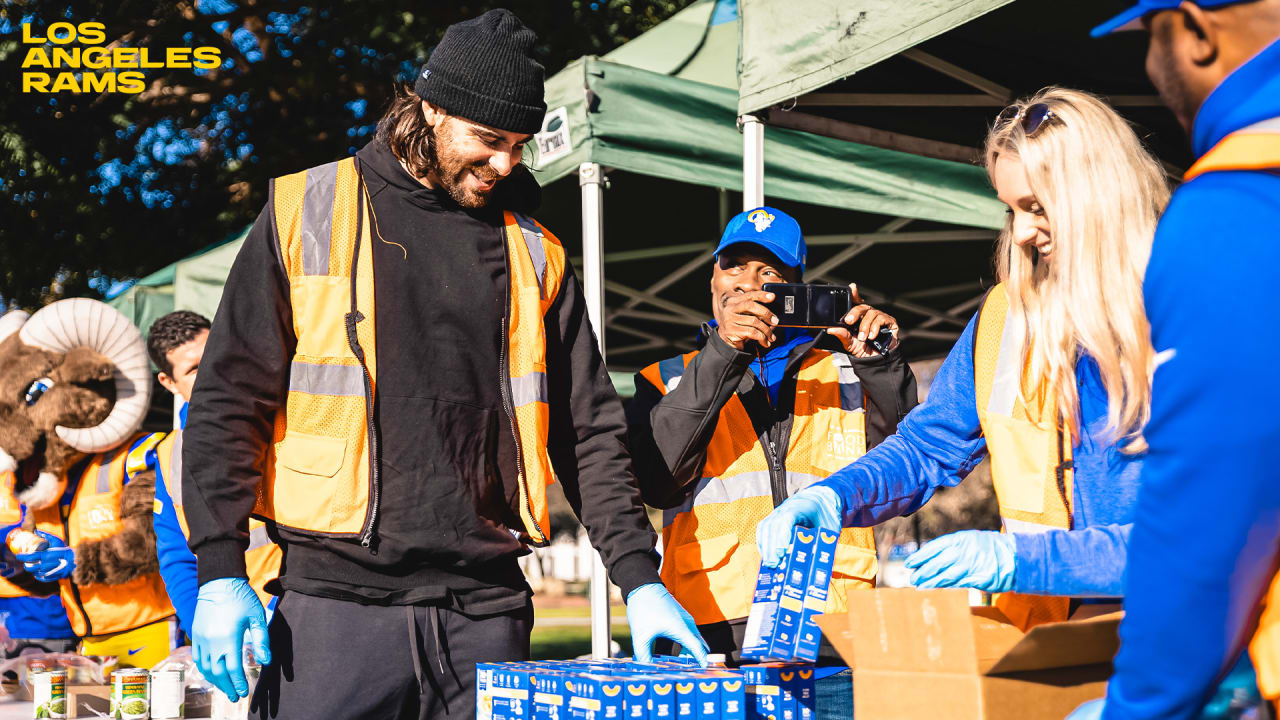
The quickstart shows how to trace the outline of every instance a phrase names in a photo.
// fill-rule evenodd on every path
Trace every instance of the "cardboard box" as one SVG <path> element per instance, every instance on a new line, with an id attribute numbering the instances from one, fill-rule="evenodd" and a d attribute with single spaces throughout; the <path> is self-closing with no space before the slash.
<path id="1" fill-rule="evenodd" d="M 1119 645 L 1116 631 L 1122 614 L 1090 605 L 1067 622 L 1046 624 L 1023 634 L 994 608 L 968 606 L 968 592 L 959 589 L 922 591 L 908 588 L 861 591 L 849 593 L 849 612 L 816 617 L 823 633 L 854 670 L 854 716 L 859 720 L 890 718 L 897 720 L 1060 720 L 1083 702 L 1104 696 L 1112 660 Z"/>

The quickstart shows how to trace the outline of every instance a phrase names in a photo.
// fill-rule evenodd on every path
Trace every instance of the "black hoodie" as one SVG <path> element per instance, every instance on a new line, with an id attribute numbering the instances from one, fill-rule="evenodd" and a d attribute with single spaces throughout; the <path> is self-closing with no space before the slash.
<path id="1" fill-rule="evenodd" d="M 373 549 L 354 540 L 320 539 L 279 530 L 286 555 L 280 585 L 299 592 L 369 603 L 404 604 L 441 601 L 473 614 L 504 611 L 523 604 L 530 592 L 515 559 L 526 551 L 509 529 L 522 527 L 513 509 L 517 495 L 515 441 L 499 394 L 501 331 L 507 288 L 502 208 L 530 212 L 538 199 L 538 185 L 523 167 L 498 184 L 493 202 L 480 211 L 461 208 L 444 192 L 424 188 L 402 168 L 386 144 L 375 141 L 357 153 L 377 222 L 373 239 L 378 377 L 374 419 L 380 436 L 381 499 Z M 248 515 L 254 502 L 274 414 L 284 401 L 295 342 L 287 279 L 278 259 L 276 234 L 265 210 L 251 231 L 231 271 L 201 365 L 184 439 L 184 482 L 193 490 L 185 506 L 202 581 L 243 574 Z M 625 451 L 625 420 L 589 326 L 580 284 L 570 268 L 546 318 L 551 419 L 549 450 L 558 479 L 622 592 L 658 579 L 653 535 Z"/>

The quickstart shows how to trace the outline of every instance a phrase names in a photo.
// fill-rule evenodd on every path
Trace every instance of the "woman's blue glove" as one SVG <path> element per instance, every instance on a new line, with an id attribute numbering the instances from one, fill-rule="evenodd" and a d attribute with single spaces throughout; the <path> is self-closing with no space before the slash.
<path id="1" fill-rule="evenodd" d="M 243 668 L 243 641 L 247 630 L 255 659 L 262 665 L 268 665 L 271 660 L 265 612 L 257 595 L 245 578 L 219 578 L 200 585 L 192 626 L 193 656 L 202 675 L 233 701 L 249 696 L 249 687 Z"/>
<path id="2" fill-rule="evenodd" d="M 60 580 L 71 576 L 75 568 L 75 559 L 74 550 L 66 545 L 64 541 L 44 531 L 36 530 L 35 533 L 48 542 L 48 548 L 42 551 L 15 555 L 16 559 L 23 563 L 26 570 L 39 582 L 51 582 Z"/>
<path id="3" fill-rule="evenodd" d="M 993 531 L 965 530 L 949 534 L 932 541 L 906 559 L 905 566 L 912 570 L 911 583 L 920 588 L 970 587 L 993 593 L 1009 592 L 1013 589 L 1016 565 L 1014 536 Z"/>
<path id="4" fill-rule="evenodd" d="M 1105 705 L 1105 699 L 1099 699 L 1084 703 L 1080 706 L 1068 716 L 1067 720 L 1098 720 L 1102 715 Z"/>
<path id="5" fill-rule="evenodd" d="M 839 532 L 842 527 L 843 501 L 834 489 L 821 485 L 816 485 L 805 489 L 789 498 L 776 508 L 757 525 L 756 540 L 762 563 L 769 567 L 779 567 L 790 544 L 795 525 Z"/>
<path id="6" fill-rule="evenodd" d="M 680 645 L 696 659 L 701 667 L 706 667 L 709 650 L 701 636 L 693 619 L 661 583 L 649 583 L 636 588 L 629 593 L 626 599 L 626 614 L 631 631 L 635 661 L 644 663 L 652 662 L 652 642 L 659 637 L 665 637 Z"/>

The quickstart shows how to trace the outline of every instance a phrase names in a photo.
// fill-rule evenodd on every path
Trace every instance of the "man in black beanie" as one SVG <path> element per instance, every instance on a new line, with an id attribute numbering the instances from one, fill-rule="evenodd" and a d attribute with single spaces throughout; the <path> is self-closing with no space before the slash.
<path id="1" fill-rule="evenodd" d="M 229 276 L 204 356 L 184 437 L 185 503 L 201 582 L 192 630 L 195 659 L 204 676 L 234 699 L 250 693 L 240 661 L 245 634 L 264 667 L 251 710 L 257 718 L 468 718 L 475 712 L 475 663 L 527 659 L 532 618 L 531 592 L 516 561 L 530 546 L 550 543 L 547 488 L 558 481 L 625 597 L 637 656 L 646 657 L 653 639 L 667 636 L 705 659 L 705 647 L 691 619 L 659 582 L 654 538 L 626 455 L 624 415 L 596 346 L 579 283 L 556 237 L 527 215 L 538 202 L 538 186 L 519 160 L 544 115 L 543 68 L 531 58 L 535 36 L 510 11 L 496 10 L 450 27 L 417 79 L 413 93 L 399 89 L 372 142 L 352 157 L 272 181 L 271 200 L 247 237 Z M 285 556 L 277 590 L 282 593 L 268 630 L 262 607 L 244 578 L 249 515 L 265 518 Z"/>

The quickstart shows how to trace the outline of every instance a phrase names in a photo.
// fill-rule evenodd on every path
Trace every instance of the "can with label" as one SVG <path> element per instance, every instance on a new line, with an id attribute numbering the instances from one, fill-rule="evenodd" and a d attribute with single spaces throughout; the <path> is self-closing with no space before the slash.
<path id="1" fill-rule="evenodd" d="M 184 718 L 185 686 L 183 669 L 179 667 L 153 671 L 151 675 L 151 720 L 175 720 Z"/>
<path id="2" fill-rule="evenodd" d="M 50 543 L 35 532 L 18 527 L 11 530 L 6 537 L 6 544 L 15 555 L 27 554 L 46 550 Z"/>
<path id="3" fill-rule="evenodd" d="M 60 719 L 68 717 L 66 687 L 67 674 L 65 669 L 48 669 L 36 673 L 32 679 L 33 707 L 34 718 L 53 718 Z"/>
<path id="4" fill-rule="evenodd" d="M 110 710 L 110 717 L 119 720 L 148 720 L 150 713 L 149 673 L 146 669 L 126 668 L 112 672 L 113 685 Z"/>

